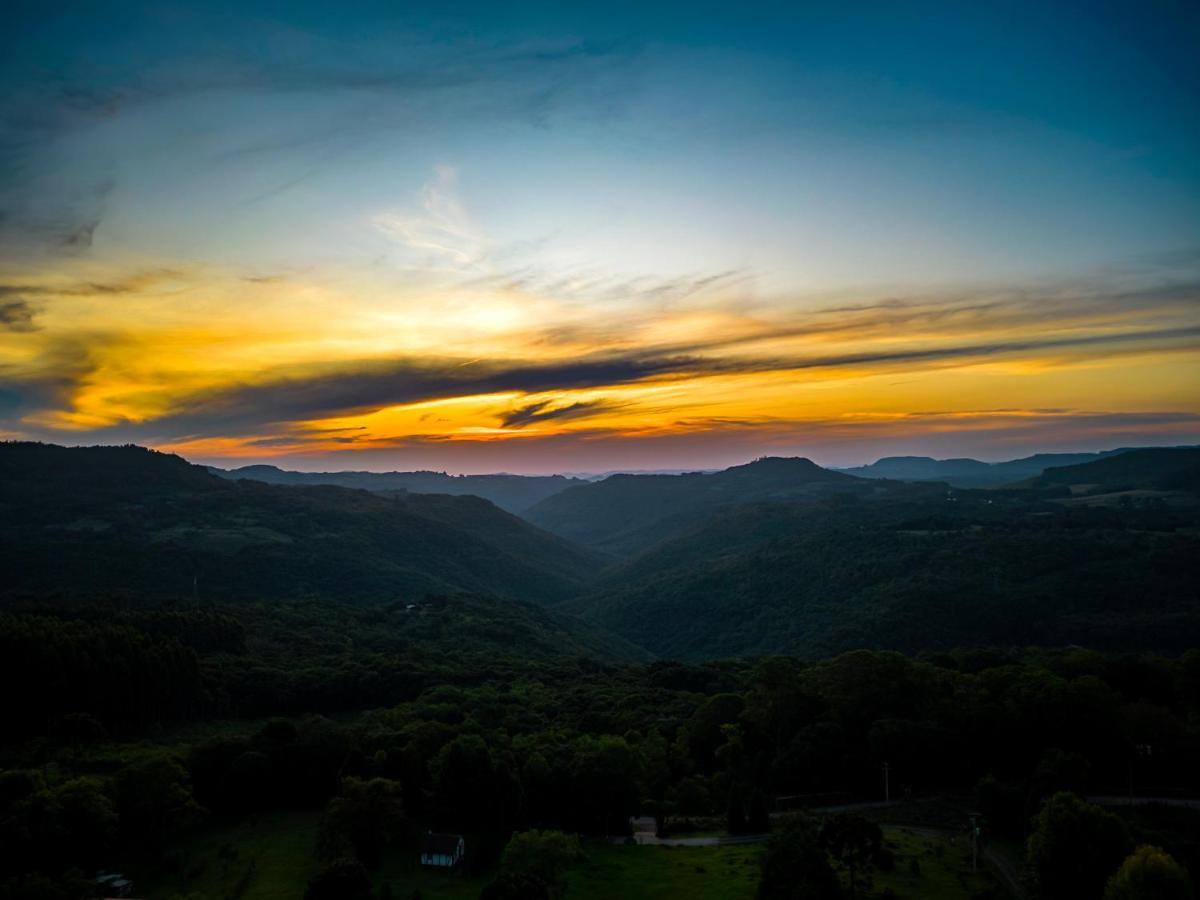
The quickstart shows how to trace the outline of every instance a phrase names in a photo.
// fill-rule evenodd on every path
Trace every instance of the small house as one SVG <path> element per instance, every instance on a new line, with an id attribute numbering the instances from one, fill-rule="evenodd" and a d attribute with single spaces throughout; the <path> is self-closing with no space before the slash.
<path id="1" fill-rule="evenodd" d="M 421 864 L 427 866 L 453 868 L 461 861 L 465 853 L 465 841 L 461 835 L 443 834 L 428 832 L 423 839 L 421 849 Z"/>
<path id="2" fill-rule="evenodd" d="M 131 896 L 133 885 L 130 880 L 117 873 L 102 873 L 94 879 L 104 897 L 123 898 Z"/>

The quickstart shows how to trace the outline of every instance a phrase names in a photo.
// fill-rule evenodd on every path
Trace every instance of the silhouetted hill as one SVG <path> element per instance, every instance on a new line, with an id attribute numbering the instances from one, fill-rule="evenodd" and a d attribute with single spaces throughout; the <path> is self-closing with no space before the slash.
<path id="1" fill-rule="evenodd" d="M 1138 490 L 1173 491 L 1194 492 L 1200 490 L 1200 448 L 1146 448 L 1126 451 L 1116 455 L 1079 465 L 1049 468 L 1029 483 L 1036 488 L 1069 487 L 1080 493 L 1096 494 Z"/>
<path id="2" fill-rule="evenodd" d="M 874 489 L 869 483 L 845 474 L 826 470 L 804 458 L 767 458 L 714 473 L 694 473 L 679 475 L 614 475 L 598 482 L 572 487 L 537 504 L 526 512 L 525 517 L 536 525 L 568 539 L 619 556 L 628 556 L 689 528 L 719 509 L 755 501 L 792 499 L 834 491 L 849 492 Z"/>
<path id="3" fill-rule="evenodd" d="M 581 479 L 561 476 L 526 476 L 499 474 L 454 476 L 439 472 L 427 471 L 377 473 L 365 471 L 322 472 L 318 473 L 289 471 L 269 465 L 252 465 L 230 470 L 210 467 L 209 471 L 229 479 L 249 479 L 272 484 L 295 485 L 330 485 L 366 490 L 378 493 L 406 492 L 415 493 L 479 496 L 507 511 L 519 514 L 538 502 L 571 486 L 586 483 Z"/>
<path id="4" fill-rule="evenodd" d="M 134 447 L 69 448 L 29 443 L 0 443 L 0 563 L 5 574 L 0 591 L 10 595 L 98 595 L 121 592 L 166 597 L 192 597 L 215 600 L 314 596 L 345 600 L 386 600 L 455 591 L 488 593 L 546 602 L 570 597 L 597 565 L 596 555 L 544 532 L 478 498 L 412 494 L 389 497 L 337 487 L 287 487 L 219 478 L 177 457 Z"/>
<path id="5" fill-rule="evenodd" d="M 957 487 L 980 487 L 1004 485 L 1034 477 L 1053 466 L 1065 466 L 1088 462 L 1125 451 L 1114 450 L 1100 453 L 1059 454 L 1045 453 L 998 463 L 988 463 L 968 458 L 938 459 L 920 456 L 885 457 L 869 465 L 838 470 L 864 478 L 882 478 L 909 481 L 942 481 Z"/>
<path id="6" fill-rule="evenodd" d="M 1200 535 L 1195 508 L 1078 508 L 1039 498 L 1030 492 L 896 491 L 870 502 L 818 501 L 751 505 L 722 513 L 694 529 L 604 573 L 593 592 L 565 607 L 664 657 L 694 660 L 778 653 L 817 657 L 859 647 L 916 651 L 963 646 L 1081 645 L 1124 650 L 1185 649 L 1200 631 Z"/>

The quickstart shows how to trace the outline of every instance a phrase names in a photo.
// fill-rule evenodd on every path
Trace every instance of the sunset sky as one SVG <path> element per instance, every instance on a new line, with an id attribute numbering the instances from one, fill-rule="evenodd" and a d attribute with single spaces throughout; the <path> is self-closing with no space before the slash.
<path id="1" fill-rule="evenodd" d="M 82 444 L 135 442 L 221 465 L 272 462 L 290 468 L 542 472 L 717 467 L 771 453 L 849 465 L 900 452 L 999 459 L 1047 450 L 1200 442 L 1200 4 L 1151 3 L 449 4 L 251 3 L 15 3 L 0 16 L 0 437 Z"/>

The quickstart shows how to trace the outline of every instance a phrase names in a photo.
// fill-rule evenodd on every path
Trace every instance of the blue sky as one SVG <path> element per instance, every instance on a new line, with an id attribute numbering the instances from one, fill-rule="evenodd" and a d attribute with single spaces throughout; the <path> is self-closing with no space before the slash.
<path id="1" fill-rule="evenodd" d="M 0 114 L 0 253 L 13 328 L 0 344 L 0 374 L 11 397 L 7 434 L 75 439 L 112 433 L 168 445 L 220 436 L 156 432 L 151 423 L 197 392 L 280 378 L 288 354 L 273 344 L 260 371 L 241 358 L 202 378 L 132 362 L 147 320 L 200 357 L 209 339 L 196 309 L 232 330 L 270 306 L 282 332 L 348 327 L 319 352 L 299 337 L 289 338 L 295 372 L 374 363 L 399 353 L 495 359 L 530 357 L 529 321 L 575 331 L 620 318 L 713 330 L 734 313 L 795 330 L 795 318 L 856 304 L 958 302 L 980 295 L 1019 297 L 1028 334 L 1065 328 L 1061 314 L 1031 315 L 1028 298 L 1075 296 L 1077 318 L 1094 292 L 1109 318 L 1094 327 L 1180 331 L 1155 370 L 1129 373 L 1146 381 L 1144 396 L 1090 413 L 1192 412 L 1185 366 L 1200 258 L 1200 10 L 1193 4 L 617 4 L 17 3 L 4 13 Z M 65 353 L 95 358 L 116 341 L 126 362 L 107 361 L 56 392 L 43 386 Z M 1013 385 L 996 386 L 995 409 L 1029 405 Z M 290 303 L 246 288 L 284 280 L 294 286 Z M 365 341 L 384 321 L 397 330 L 392 344 Z M 736 452 L 751 453 L 764 438 L 753 428 Z M 908 336 L 918 344 L 936 337 L 928 322 Z M 580 353 L 540 336 L 544 353 Z M 1054 441 L 1088 443 L 1096 436 L 1062 432 Z M 421 315 L 432 306 L 444 309 L 443 323 Z M 86 284 L 110 288 L 85 299 Z M 616 346 L 609 334 L 592 351 Z"/>

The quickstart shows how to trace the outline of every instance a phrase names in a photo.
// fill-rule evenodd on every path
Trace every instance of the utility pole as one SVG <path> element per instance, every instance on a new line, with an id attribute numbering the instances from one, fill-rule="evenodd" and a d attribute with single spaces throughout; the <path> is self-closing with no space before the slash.
<path id="1" fill-rule="evenodd" d="M 978 823 L 979 814 L 973 813 L 969 815 L 972 844 L 972 863 L 973 871 L 978 872 L 978 849 L 980 830 L 979 821 Z"/>
<path id="2" fill-rule="evenodd" d="M 885 785 L 885 802 L 890 802 L 890 763 L 886 762 L 883 765 L 883 770 Z"/>
<path id="3" fill-rule="evenodd" d="M 1150 744 L 1137 744 L 1133 749 L 1134 752 L 1130 755 L 1129 766 L 1129 804 L 1132 808 L 1134 804 L 1134 769 L 1136 760 L 1140 758 L 1149 758 L 1152 754 L 1152 749 Z"/>

